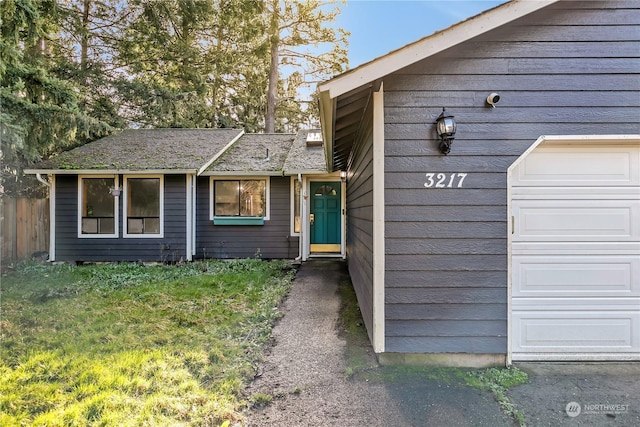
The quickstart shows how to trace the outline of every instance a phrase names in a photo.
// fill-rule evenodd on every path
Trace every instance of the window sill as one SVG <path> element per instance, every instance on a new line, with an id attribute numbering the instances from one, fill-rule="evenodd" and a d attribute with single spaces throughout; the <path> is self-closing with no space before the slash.
<path id="1" fill-rule="evenodd" d="M 213 225 L 264 225 L 264 217 L 213 217 Z"/>

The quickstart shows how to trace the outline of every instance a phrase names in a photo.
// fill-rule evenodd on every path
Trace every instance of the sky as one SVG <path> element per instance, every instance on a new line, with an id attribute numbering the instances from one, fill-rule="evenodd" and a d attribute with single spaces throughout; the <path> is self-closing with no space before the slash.
<path id="1" fill-rule="evenodd" d="M 350 32 L 349 43 L 349 68 L 353 68 L 436 32 L 468 18 L 505 2 L 505 0 L 347 0 L 347 5 L 341 5 L 342 11 L 335 25 Z"/>

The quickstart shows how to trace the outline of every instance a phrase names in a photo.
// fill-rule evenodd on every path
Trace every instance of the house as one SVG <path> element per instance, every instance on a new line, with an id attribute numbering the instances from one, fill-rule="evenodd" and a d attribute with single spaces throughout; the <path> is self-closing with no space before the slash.
<path id="1" fill-rule="evenodd" d="M 248 134 L 236 129 L 139 129 L 123 131 L 60 154 L 36 165 L 25 173 L 36 174 L 41 181 L 50 187 L 50 260 L 82 262 L 111 261 L 150 261 L 173 262 L 203 258 L 231 258 L 252 257 L 275 258 L 344 257 L 344 186 L 339 173 L 327 173 L 320 132 L 307 130 L 294 134 Z"/>
<path id="2" fill-rule="evenodd" d="M 511 1 L 342 74 L 319 85 L 322 128 L 329 169 L 347 171 L 346 199 L 347 215 L 346 252 L 350 273 L 373 348 L 382 363 L 435 363 L 471 366 L 503 365 L 516 361 L 555 361 L 640 360 L 640 4 L 635 0 L 612 1 Z M 442 122 L 442 138 L 436 132 L 436 121 Z"/>

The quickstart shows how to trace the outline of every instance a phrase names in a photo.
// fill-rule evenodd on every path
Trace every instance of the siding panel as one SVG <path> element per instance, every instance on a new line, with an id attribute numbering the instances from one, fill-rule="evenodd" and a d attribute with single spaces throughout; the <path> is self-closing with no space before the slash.
<path id="1" fill-rule="evenodd" d="M 215 226 L 210 219 L 210 177 L 199 177 L 197 181 L 196 194 L 196 213 L 197 217 L 196 242 L 196 258 L 240 258 L 261 257 L 270 259 L 279 258 L 294 258 L 298 256 L 298 247 L 299 237 L 290 235 L 291 208 L 290 193 L 291 177 L 270 177 L 270 208 L 269 219 L 261 226 Z"/>
<path id="2" fill-rule="evenodd" d="M 164 179 L 164 238 L 123 238 L 123 216 L 122 207 L 123 197 L 120 197 L 119 212 L 119 238 L 78 238 L 77 229 L 78 213 L 77 209 L 78 197 L 78 178 L 74 175 L 58 175 L 56 179 L 56 260 L 65 261 L 148 261 L 176 262 L 186 257 L 186 177 L 182 175 L 167 175 Z"/>
<path id="3" fill-rule="evenodd" d="M 384 78 L 385 100 L 386 278 L 386 351 L 412 353 L 506 353 L 507 293 L 507 169 L 540 135 L 633 134 L 640 128 L 640 9 L 637 2 L 593 2 L 560 2 Z M 439 154 L 434 122 L 444 106 L 457 118 L 458 130 L 449 156 Z M 426 173 L 467 173 L 463 188 L 424 188 Z M 499 92 L 502 101 L 494 108 L 488 107 L 484 101 L 490 92 Z"/>
<path id="4" fill-rule="evenodd" d="M 363 118 L 362 125 L 361 139 L 357 142 L 349 168 L 346 199 L 347 207 L 347 258 L 350 275 L 358 300 L 360 310 L 370 338 L 372 340 L 373 322 L 373 182 L 373 158 L 372 109 L 368 108 Z"/>

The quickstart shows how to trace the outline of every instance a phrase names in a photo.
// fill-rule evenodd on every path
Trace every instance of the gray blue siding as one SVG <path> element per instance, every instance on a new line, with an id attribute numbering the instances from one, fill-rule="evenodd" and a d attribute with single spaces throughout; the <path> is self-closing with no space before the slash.
<path id="1" fill-rule="evenodd" d="M 123 238 L 123 197 L 120 197 L 119 212 L 119 238 L 78 238 L 78 177 L 74 175 L 57 175 L 55 180 L 56 202 L 56 260 L 63 261 L 151 261 L 176 262 L 186 258 L 186 175 L 165 175 L 164 180 L 164 238 Z"/>
<path id="2" fill-rule="evenodd" d="M 291 177 L 270 177 L 270 219 L 264 222 L 264 225 L 256 226 L 239 225 L 235 226 L 223 225 L 214 226 L 210 218 L 210 177 L 199 177 L 197 181 L 196 230 L 196 258 L 246 258 L 258 256 L 265 258 L 296 258 L 299 253 L 298 248 L 299 236 L 290 236 L 291 226 Z"/>
<path id="3" fill-rule="evenodd" d="M 387 352 L 414 353 L 507 353 L 507 167 L 542 135 L 632 134 L 640 131 L 640 5 L 636 1 L 584 2 L 561 2 L 384 78 L 385 128 L 385 228 L 386 254 L 385 327 Z M 449 156 L 442 156 L 438 150 L 433 124 L 443 107 L 457 119 L 458 131 Z M 467 173 L 463 188 L 425 189 L 424 184 L 426 173 Z M 502 98 L 496 108 L 487 107 L 484 100 L 490 92 L 498 92 Z"/>
<path id="4" fill-rule="evenodd" d="M 347 206 L 347 252 L 348 266 L 353 286 L 357 296 L 362 316 L 370 338 L 373 330 L 373 162 L 373 135 L 372 130 L 373 114 L 370 106 L 363 117 L 361 139 L 356 142 L 351 163 L 349 167 L 349 178 L 347 184 L 346 202 Z"/>

